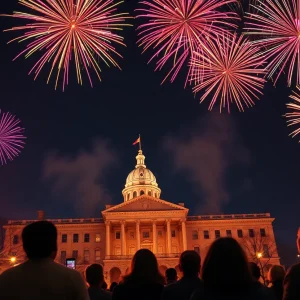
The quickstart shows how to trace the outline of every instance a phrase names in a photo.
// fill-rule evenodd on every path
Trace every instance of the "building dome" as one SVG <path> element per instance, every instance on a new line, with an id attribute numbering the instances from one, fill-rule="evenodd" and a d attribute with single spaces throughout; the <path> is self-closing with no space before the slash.
<path id="1" fill-rule="evenodd" d="M 125 187 L 122 192 L 125 201 L 127 201 L 142 195 L 146 194 L 153 197 L 160 198 L 161 191 L 159 188 L 154 175 L 150 170 L 146 168 L 145 161 L 145 157 L 140 149 L 136 157 L 137 163 L 135 169 L 130 172 L 126 180 Z"/>

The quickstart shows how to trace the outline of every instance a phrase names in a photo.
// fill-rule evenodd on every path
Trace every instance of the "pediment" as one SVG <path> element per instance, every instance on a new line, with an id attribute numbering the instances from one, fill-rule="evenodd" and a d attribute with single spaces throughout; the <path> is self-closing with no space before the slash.
<path id="1" fill-rule="evenodd" d="M 188 209 L 179 205 L 170 202 L 145 195 L 143 195 L 128 201 L 112 207 L 102 212 L 104 214 L 111 212 L 128 212 L 149 211 L 187 211 Z"/>

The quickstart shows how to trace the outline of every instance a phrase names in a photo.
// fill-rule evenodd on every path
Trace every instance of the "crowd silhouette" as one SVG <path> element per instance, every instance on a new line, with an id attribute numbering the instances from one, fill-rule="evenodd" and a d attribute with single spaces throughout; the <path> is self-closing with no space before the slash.
<path id="1" fill-rule="evenodd" d="M 179 268 L 183 275 L 179 280 L 176 270 L 172 268 L 166 270 L 164 276 L 160 273 L 155 255 L 149 249 L 139 249 L 132 258 L 130 272 L 118 282 L 112 282 L 109 290 L 104 279 L 103 268 L 98 264 L 92 264 L 85 269 L 85 281 L 77 270 L 70 269 L 54 261 L 57 253 L 57 229 L 53 223 L 46 221 L 38 221 L 25 227 L 22 233 L 23 247 L 28 259 L 26 262 L 7 270 L 0 275 L 0 300 L 7 300 L 159 300 L 300 300 L 300 263 L 290 268 L 286 274 L 284 267 L 277 265 L 273 265 L 268 272 L 268 287 L 261 282 L 261 269 L 254 263 L 248 261 L 244 251 L 236 240 L 228 237 L 215 240 L 211 245 L 202 265 L 198 252 L 186 250 L 180 255 Z M 300 253 L 300 237 L 296 242 Z"/>

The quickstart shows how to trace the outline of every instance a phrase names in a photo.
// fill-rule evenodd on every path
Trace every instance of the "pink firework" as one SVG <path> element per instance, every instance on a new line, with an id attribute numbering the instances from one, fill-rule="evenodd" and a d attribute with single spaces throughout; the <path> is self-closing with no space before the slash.
<path id="1" fill-rule="evenodd" d="M 23 136 L 24 129 L 19 126 L 20 122 L 16 117 L 9 113 L 1 113 L 0 109 L 0 163 L 3 165 L 7 163 L 7 160 L 12 160 L 19 155 L 25 144 L 24 139 L 26 139 L 24 135 Z"/>
<path id="2" fill-rule="evenodd" d="M 172 64 L 171 69 L 163 81 L 164 82 L 170 75 L 172 83 L 180 70 L 187 62 L 194 50 L 203 44 L 207 44 L 207 39 L 212 39 L 218 34 L 222 34 L 226 28 L 237 28 L 233 22 L 238 18 L 235 12 L 224 12 L 227 4 L 236 3 L 236 0 L 155 0 L 152 1 L 141 1 L 145 8 L 138 9 L 138 18 L 142 18 L 146 21 L 138 27 L 139 33 L 138 45 L 143 47 L 143 53 L 150 48 L 153 48 L 155 52 L 148 62 L 158 57 L 155 70 L 160 70 L 169 62 Z M 218 11 L 221 7 L 222 11 Z"/>
<path id="3" fill-rule="evenodd" d="M 253 42 L 261 47 L 268 60 L 267 70 L 269 79 L 274 77 L 274 86 L 278 79 L 285 69 L 289 70 L 287 80 L 289 86 L 291 86 L 293 76 L 296 72 L 296 83 L 300 85 L 300 59 L 299 55 L 300 47 L 300 0 L 257 0 L 253 6 L 256 13 L 249 13 L 247 17 L 246 28 L 249 31 L 246 33 L 252 35 L 257 39 Z"/>
<path id="4" fill-rule="evenodd" d="M 240 111 L 244 111 L 244 106 L 249 107 L 254 105 L 253 99 L 259 99 L 258 95 L 262 94 L 265 80 L 264 81 L 265 70 L 263 66 L 265 60 L 258 47 L 251 45 L 253 44 L 242 36 L 238 38 L 236 34 L 232 35 L 225 35 L 225 34 L 213 40 L 209 39 L 206 46 L 202 47 L 201 51 L 194 53 L 191 59 L 191 81 L 195 83 L 194 92 L 196 93 L 204 89 L 204 93 L 200 99 L 200 103 L 210 96 L 212 97 L 209 107 L 210 111 L 218 100 L 220 103 L 220 113 L 225 106 L 229 113 L 231 104 L 234 103 Z"/>
<path id="5" fill-rule="evenodd" d="M 300 95 L 294 91 L 293 90 L 293 94 L 289 97 L 295 101 L 287 104 L 288 114 L 287 112 L 285 116 L 287 119 L 287 123 L 289 128 L 291 126 L 295 128 L 295 125 L 297 128 L 293 130 L 290 134 L 293 138 L 300 134 Z M 298 91 L 300 91 L 300 87 L 298 85 L 297 87 Z"/>
<path id="6" fill-rule="evenodd" d="M 82 69 L 86 73 L 92 87 L 92 78 L 90 72 L 92 69 L 96 74 L 100 81 L 101 79 L 100 75 L 101 69 L 99 63 L 101 60 L 107 67 L 111 65 L 120 68 L 114 57 L 121 57 L 113 45 L 121 45 L 125 46 L 123 42 L 123 37 L 118 34 L 126 24 L 125 23 L 126 19 L 129 18 L 127 13 L 118 13 L 116 6 L 122 2 L 115 3 L 111 0 L 19 0 L 20 4 L 28 8 L 31 12 L 14 12 L 10 17 L 27 20 L 25 21 L 30 22 L 24 26 L 13 27 L 10 31 L 24 31 L 24 33 L 11 41 L 28 42 L 27 46 L 15 59 L 24 54 L 27 59 L 30 55 L 39 54 L 40 57 L 28 74 L 35 73 L 35 80 L 47 63 L 50 63 L 50 71 L 47 83 L 55 69 L 57 69 L 55 89 L 61 76 L 63 89 L 68 83 L 70 64 L 74 60 L 77 77 L 78 84 L 83 84 Z"/>

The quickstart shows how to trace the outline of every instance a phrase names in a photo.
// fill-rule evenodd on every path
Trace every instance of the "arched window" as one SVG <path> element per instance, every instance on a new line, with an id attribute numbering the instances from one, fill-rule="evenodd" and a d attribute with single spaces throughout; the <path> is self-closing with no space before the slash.
<path id="1" fill-rule="evenodd" d="M 157 198 L 157 193 L 155 193 L 155 198 Z"/>
<path id="2" fill-rule="evenodd" d="M 148 191 L 148 195 L 151 196 L 152 196 L 152 195 L 151 191 Z"/>
<path id="3" fill-rule="evenodd" d="M 133 193 L 133 198 L 136 198 L 137 196 L 137 192 L 135 190 Z"/>
<path id="4" fill-rule="evenodd" d="M 127 198 L 128 201 L 130 198 L 130 193 L 128 193 Z"/>
<path id="5" fill-rule="evenodd" d="M 144 195 L 145 194 L 143 190 L 141 192 L 140 190 L 140 195 Z"/>

